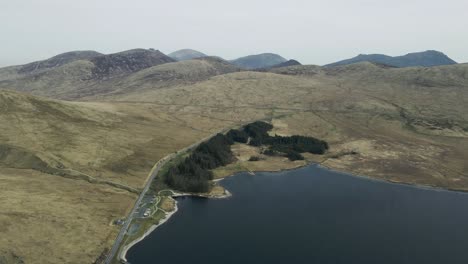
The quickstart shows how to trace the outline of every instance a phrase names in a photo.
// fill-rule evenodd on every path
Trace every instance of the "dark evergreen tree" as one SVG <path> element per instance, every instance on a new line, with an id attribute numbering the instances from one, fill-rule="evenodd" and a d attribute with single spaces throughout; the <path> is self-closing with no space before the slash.
<path id="1" fill-rule="evenodd" d="M 234 157 L 230 149 L 230 145 L 234 142 L 222 134 L 218 134 L 206 142 L 202 143 L 194 150 L 190 156 L 185 159 L 179 164 L 171 168 L 164 177 L 166 184 L 172 188 L 177 190 L 189 192 L 205 192 L 209 191 L 209 181 L 213 179 L 213 173 L 209 170 L 221 166 L 226 165 L 233 161 Z"/>
<path id="2" fill-rule="evenodd" d="M 243 130 L 237 130 L 233 129 L 229 131 L 226 136 L 230 139 L 235 142 L 243 143 L 247 143 L 248 141 L 249 135 Z"/>
<path id="3" fill-rule="evenodd" d="M 288 157 L 288 159 L 292 161 L 299 160 L 304 160 L 304 157 L 299 153 L 295 151 L 291 150 L 290 150 L 286 153 L 286 157 Z"/>

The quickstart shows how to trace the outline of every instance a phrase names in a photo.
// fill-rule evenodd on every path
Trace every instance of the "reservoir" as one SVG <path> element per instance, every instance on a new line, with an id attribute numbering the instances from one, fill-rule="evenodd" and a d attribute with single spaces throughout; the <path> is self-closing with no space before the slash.
<path id="1" fill-rule="evenodd" d="M 234 264 L 259 263 L 356 264 L 433 263 L 468 264 L 468 194 L 388 183 L 347 175 L 322 168 L 314 164 L 300 169 L 275 173 L 257 173 L 253 176 L 247 173 L 241 173 L 220 182 L 234 195 L 226 199 L 178 198 L 179 211 L 167 222 L 129 250 L 126 257 L 131 264 L 155 263 L 161 264 L 204 263 L 230 263 Z"/>

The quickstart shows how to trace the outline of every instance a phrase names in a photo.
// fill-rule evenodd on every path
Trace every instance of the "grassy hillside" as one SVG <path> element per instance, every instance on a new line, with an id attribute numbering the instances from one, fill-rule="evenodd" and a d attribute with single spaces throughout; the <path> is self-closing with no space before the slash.
<path id="1" fill-rule="evenodd" d="M 92 73 L 94 79 L 106 79 L 118 75 L 135 72 L 147 68 L 158 65 L 176 61 L 157 50 L 135 49 L 112 54 L 99 56 L 89 59 L 94 65 Z"/>
<path id="2" fill-rule="evenodd" d="M 193 84 L 200 81 L 206 80 L 214 76 L 241 71 L 241 69 L 220 59 L 212 57 L 206 57 L 197 59 L 165 64 L 149 68 L 108 83 L 98 85 L 101 87 L 110 87 L 100 93 L 96 93 L 94 89 L 88 92 L 86 88 L 80 89 L 76 95 L 69 93 L 67 98 L 78 98 L 82 100 L 90 100 L 92 101 L 124 96 L 128 94 L 141 94 L 145 92 L 157 89 L 173 87 L 183 85 Z"/>
<path id="3" fill-rule="evenodd" d="M 398 69 L 386 68 L 367 63 L 328 69 L 305 66 L 292 66 L 303 74 L 290 76 L 283 74 L 244 72 L 221 75 L 196 84 L 124 95 L 111 100 L 143 101 L 163 106 L 181 106 L 172 113 L 179 116 L 189 112 L 220 119 L 236 121 L 269 117 L 287 126 L 292 135 L 297 131 L 291 128 L 303 123 L 309 126 L 301 128 L 300 133 L 323 138 L 332 143 L 332 150 L 347 152 L 354 149 L 362 155 L 351 157 L 330 159 L 324 163 L 338 169 L 386 179 L 462 189 L 468 189 L 467 165 L 465 161 L 467 157 L 468 117 L 467 105 L 468 91 L 465 77 L 468 65 L 445 66 L 426 69 L 418 68 Z"/>
<path id="4" fill-rule="evenodd" d="M 59 67 L 38 79 L 21 80 L 21 88 L 25 83 L 34 88 L 31 92 L 67 98 L 78 98 L 89 101 L 98 100 L 128 102 L 145 102 L 149 104 L 135 106 L 127 103 L 112 104 L 113 111 L 133 111 L 141 115 L 143 106 L 159 110 L 150 118 L 157 124 L 162 121 L 156 117 L 163 114 L 176 117 L 187 126 L 195 126 L 200 130 L 210 130 L 214 125 L 211 121 L 228 123 L 309 112 L 320 113 L 332 113 L 330 119 L 338 116 L 347 117 L 343 124 L 335 124 L 339 129 L 349 123 L 356 131 L 371 126 L 372 122 L 393 125 L 398 124 L 397 128 L 391 128 L 406 133 L 414 133 L 415 137 L 427 137 L 442 144 L 454 137 L 462 141 L 466 138 L 468 127 L 467 106 L 468 68 L 467 64 L 422 68 L 391 68 L 366 62 L 344 66 L 324 68 L 316 66 L 294 66 L 271 69 L 272 73 L 245 72 L 221 60 L 213 58 L 204 58 L 195 60 L 159 65 L 107 81 L 87 83 L 77 89 L 79 75 L 67 68 L 80 69 L 87 73 L 90 65 L 79 61 Z M 124 120 L 113 122 L 109 121 L 120 117 L 113 115 L 109 118 L 84 123 L 95 126 L 94 130 L 115 131 L 103 124 L 124 124 Z M 81 160 L 69 156 L 69 149 L 63 148 L 64 165 L 72 159 Z M 125 156 L 118 144 L 108 153 L 117 152 L 116 157 Z M 62 130 L 51 129 L 51 135 L 56 134 L 57 140 L 62 140 Z M 84 162 L 80 162 L 84 170 L 93 170 L 93 166 L 89 166 Z M 457 170 L 464 173 L 465 168 L 459 164 Z M 458 183 L 443 183 L 455 188 Z M 45 149 L 43 153 L 50 153 L 51 149 Z M 208 119 L 206 123 L 200 122 L 203 118 Z M 396 134 L 396 141 L 400 140 Z M 27 139 L 20 142 L 26 143 Z"/>
<path id="5" fill-rule="evenodd" d="M 31 63 L 24 65 L 22 65 L 18 71 L 21 74 L 25 74 L 38 73 L 49 69 L 58 67 L 74 61 L 81 60 L 91 59 L 99 56 L 103 56 L 103 54 L 93 51 L 73 51 L 57 55 L 51 58 L 41 61 Z"/>
<path id="6" fill-rule="evenodd" d="M 47 71 L 78 60 L 85 60 L 93 58 L 93 57 L 102 56 L 103 54 L 93 51 L 73 51 L 57 55 L 48 59 L 34 62 L 22 65 L 0 68 L 0 81 L 16 79 L 24 77 L 28 75 L 32 75 Z"/>
<path id="7" fill-rule="evenodd" d="M 133 72 L 161 64 L 176 61 L 157 50 L 134 49 L 111 54 L 103 54 L 93 51 L 74 51 L 60 54 L 45 60 L 33 62 L 28 64 L 3 68 L 0 68 L 0 81 L 11 81 L 24 78 L 31 80 L 36 81 L 47 75 L 61 73 L 65 75 L 61 78 L 73 77 L 78 80 L 83 81 L 93 79 L 101 80 L 111 78 L 120 75 Z M 80 65 L 88 64 L 88 69 L 83 69 Z M 58 69 L 62 66 L 67 66 L 62 69 Z M 5 85 L 12 85 L 10 82 Z M 51 78 L 60 77 L 61 76 L 55 76 Z M 79 63 L 73 63 L 79 61 Z"/>
<path id="8" fill-rule="evenodd" d="M 192 123 L 193 116 L 172 116 L 156 106 L 144 104 L 81 103 L 58 101 L 21 94 L 14 92 L 0 91 L 0 180 L 1 198 L 4 202 L 0 204 L 0 228 L 2 235 L 0 239 L 0 257 L 16 256 L 28 263 L 92 263 L 112 242 L 119 228 L 110 224 L 115 219 L 125 217 L 137 196 L 132 190 L 138 190 L 143 186 L 152 167 L 157 160 L 202 138 L 229 123 L 215 122 L 211 119 L 200 117 Z"/>
<path id="9" fill-rule="evenodd" d="M 37 74 L 33 74 L 15 78 L 12 77 L 15 70 L 7 68 L 0 69 L 0 73 L 4 71 L 4 76 L 11 76 L 6 80 L 0 80 L 0 89 L 9 89 L 59 99 L 74 100 L 87 98 L 93 100 L 97 98 L 112 96 L 114 94 L 136 93 L 142 90 L 173 86 L 183 84 L 188 84 L 207 79 L 210 77 L 226 73 L 240 71 L 240 68 L 220 59 L 211 57 L 207 57 L 186 61 L 160 64 L 153 66 L 149 66 L 144 63 L 138 66 L 141 70 L 130 70 L 122 72 L 125 67 L 138 67 L 131 64 L 123 63 L 121 68 L 113 68 L 108 74 L 112 73 L 111 77 L 105 74 L 105 69 L 97 69 L 95 62 L 88 60 L 79 60 Z M 105 67 L 110 66 L 101 65 L 100 68 Z M 96 72 L 103 72 L 97 75 Z"/>

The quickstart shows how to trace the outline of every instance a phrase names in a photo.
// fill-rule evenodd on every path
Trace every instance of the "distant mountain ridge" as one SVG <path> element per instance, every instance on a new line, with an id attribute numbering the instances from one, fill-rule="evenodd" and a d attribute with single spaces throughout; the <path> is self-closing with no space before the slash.
<path id="1" fill-rule="evenodd" d="M 207 57 L 207 55 L 201 52 L 191 49 L 182 49 L 168 54 L 168 56 L 177 61 L 181 61 L 194 59 L 197 58 Z"/>
<path id="2" fill-rule="evenodd" d="M 242 67 L 248 69 L 256 69 L 267 68 L 286 62 L 287 60 L 279 55 L 271 53 L 262 53 L 264 54 L 251 55 L 232 60 L 230 62 L 240 67 Z"/>
<path id="3" fill-rule="evenodd" d="M 278 68 L 294 66 L 302 65 L 301 63 L 296 60 L 292 59 L 291 60 L 271 66 L 270 68 Z"/>
<path id="4" fill-rule="evenodd" d="M 44 67 L 40 70 L 35 70 L 19 72 L 24 66 L 20 65 L 0 68 L 0 89 L 9 89 L 44 96 L 65 99 L 73 99 L 97 96 L 110 95 L 114 93 L 135 93 L 140 90 L 174 86 L 196 82 L 221 74 L 242 71 L 243 69 L 217 57 L 205 57 L 182 61 L 177 61 L 157 50 L 151 49 L 134 49 L 111 54 L 100 54 L 84 59 L 75 58 L 69 59 L 67 63 L 47 63 L 55 67 Z M 32 63 L 25 65 L 41 65 L 45 62 L 53 61 L 61 57 L 70 57 L 66 54 L 61 54 L 46 60 Z"/>
<path id="5" fill-rule="evenodd" d="M 67 100 L 118 97 L 127 94 L 129 98 L 137 97 L 137 94 L 143 91 L 152 91 L 160 88 L 175 87 L 203 81 L 219 75 L 245 71 L 268 72 L 286 75 L 302 75 L 312 76 L 325 73 L 330 76 L 348 72 L 372 71 L 377 73 L 379 69 L 389 69 L 397 66 L 389 66 L 388 61 L 380 62 L 370 62 L 366 61 L 343 67 L 323 67 L 312 65 L 301 65 L 297 60 L 288 60 L 276 54 L 268 53 L 243 57 L 233 61 L 228 61 L 218 57 L 207 56 L 181 61 L 176 60 L 155 49 L 134 49 L 111 54 L 103 54 L 92 51 L 76 51 L 60 54 L 48 59 L 23 65 L 0 68 L 0 89 L 7 89 L 31 93 L 37 95 Z M 383 55 L 377 55 L 378 58 L 398 58 L 402 57 L 419 58 L 427 58 L 428 53 L 434 53 L 439 57 L 441 53 L 431 51 L 396 57 L 391 57 Z M 368 56 L 372 55 L 362 55 L 358 58 Z M 423 79 L 420 83 L 427 83 Z M 430 81 L 428 85 L 433 85 Z"/>
<path id="6" fill-rule="evenodd" d="M 257 69 L 253 69 L 253 70 L 261 72 L 284 72 L 280 69 L 286 69 L 288 72 L 289 70 L 289 69 L 293 68 L 296 66 L 302 66 L 302 64 L 296 60 L 292 59 L 285 62 L 274 65 L 269 67 Z M 279 68 L 280 70 L 278 70 Z"/>
<path id="7" fill-rule="evenodd" d="M 411 53 L 401 56 L 396 56 L 394 57 L 382 54 L 361 54 L 353 58 L 344 60 L 329 64 L 324 66 L 335 66 L 353 64 L 351 63 L 365 62 L 365 61 L 382 64 L 397 67 L 406 67 L 421 66 L 426 67 L 457 64 L 456 62 L 443 53 L 438 51 L 432 50 L 427 50 L 429 51 Z"/>
<path id="8" fill-rule="evenodd" d="M 158 50 L 150 49 L 149 50 L 143 49 L 134 49 L 117 53 L 95 57 L 89 60 L 96 66 L 92 70 L 93 76 L 100 77 L 118 74 L 135 72 L 143 69 L 162 64 L 171 62 L 175 62 L 175 60 L 169 57 Z"/>
<path id="9" fill-rule="evenodd" d="M 95 51 L 73 51 L 60 54 L 45 60 L 39 61 L 34 62 L 23 65 L 18 69 L 18 73 L 25 74 L 30 73 L 36 71 L 44 70 L 52 68 L 61 66 L 63 65 L 77 60 L 88 59 L 99 56 L 104 55 Z"/>

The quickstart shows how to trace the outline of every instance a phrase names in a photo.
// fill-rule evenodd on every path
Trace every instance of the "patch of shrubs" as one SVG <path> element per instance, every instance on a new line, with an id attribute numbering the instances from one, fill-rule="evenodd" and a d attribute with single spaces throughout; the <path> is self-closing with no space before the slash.
<path id="1" fill-rule="evenodd" d="M 330 157 L 330 158 L 335 159 L 341 158 L 341 157 L 349 155 L 356 155 L 360 154 L 356 151 L 352 150 L 353 151 L 346 151 L 335 154 L 331 156 Z"/>
<path id="2" fill-rule="evenodd" d="M 257 156 L 251 156 L 249 159 L 249 161 L 258 161 L 261 159 Z"/>
<path id="3" fill-rule="evenodd" d="M 275 150 L 274 151 L 271 147 L 266 149 L 261 153 L 268 156 L 280 156 L 284 155 L 282 153 Z"/>
<path id="4" fill-rule="evenodd" d="M 286 157 L 288 157 L 288 159 L 292 161 L 299 160 L 304 160 L 304 157 L 300 153 L 293 151 L 289 151 L 286 153 Z"/>

